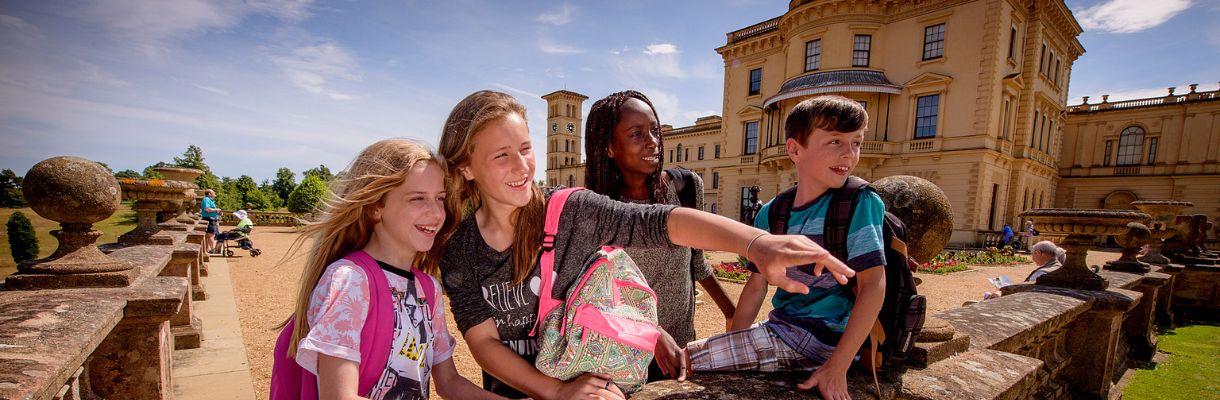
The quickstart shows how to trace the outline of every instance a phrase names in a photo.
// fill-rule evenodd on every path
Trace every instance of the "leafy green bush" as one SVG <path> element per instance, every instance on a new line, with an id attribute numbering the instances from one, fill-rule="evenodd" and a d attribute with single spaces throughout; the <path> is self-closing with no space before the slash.
<path id="1" fill-rule="evenodd" d="M 308 175 L 292 192 L 289 196 L 287 204 L 288 211 L 296 213 L 306 213 L 315 211 L 327 189 L 326 183 L 316 175 Z"/>
<path id="2" fill-rule="evenodd" d="M 16 211 L 11 215 L 6 224 L 8 239 L 11 252 L 14 262 L 19 263 L 37 258 L 39 251 L 39 244 L 31 221 L 21 211 Z"/>

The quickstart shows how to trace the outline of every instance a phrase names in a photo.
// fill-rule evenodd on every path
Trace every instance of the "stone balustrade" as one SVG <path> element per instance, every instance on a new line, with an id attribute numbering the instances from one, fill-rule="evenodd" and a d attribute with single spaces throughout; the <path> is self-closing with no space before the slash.
<path id="1" fill-rule="evenodd" d="M 203 224 L 188 216 L 179 216 L 189 188 L 185 182 L 152 182 L 152 190 L 122 195 L 137 199 L 147 206 L 143 218 L 159 218 L 161 223 L 142 222 L 124 244 L 94 245 L 99 234 L 91 225 L 115 212 L 120 198 L 120 187 L 140 191 L 135 181 L 121 185 L 98 163 L 73 157 L 57 157 L 40 162 L 26 176 L 23 192 L 37 214 L 60 223 L 63 228 L 53 233 L 61 238 L 60 246 L 50 258 L 20 263 L 17 272 L 0 285 L 0 399 L 172 399 L 171 364 L 174 349 L 199 347 L 202 338 L 201 321 L 192 314 L 192 302 L 206 297 L 197 279 L 205 258 L 200 249 Z"/>
<path id="2" fill-rule="evenodd" d="M 256 226 L 300 226 L 313 218 L 313 214 L 307 213 L 273 212 L 258 211 L 249 211 L 248 216 Z M 224 211 L 222 214 L 221 225 L 235 225 L 240 221 L 229 211 Z"/>

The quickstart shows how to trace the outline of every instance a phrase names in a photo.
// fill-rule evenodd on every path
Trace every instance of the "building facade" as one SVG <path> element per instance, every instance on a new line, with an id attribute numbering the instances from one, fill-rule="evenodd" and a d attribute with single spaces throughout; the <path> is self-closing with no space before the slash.
<path id="1" fill-rule="evenodd" d="M 1214 219 L 1220 216 L 1220 88 L 1213 91 L 1198 91 L 1197 85 L 1191 85 L 1189 93 L 1176 95 L 1171 87 L 1167 96 L 1110 103 L 1105 99 L 1099 104 L 1082 103 L 1068 108 L 1059 170 L 1060 182 L 1056 191 L 1055 206 L 1067 208 L 1093 208 L 1132 209 L 1130 202 L 1137 200 L 1182 200 L 1194 202 L 1194 206 L 1183 211 L 1192 214 L 1203 213 Z"/>
<path id="2" fill-rule="evenodd" d="M 1021 210 L 1042 207 L 1096 208 L 1113 192 L 1128 193 L 1138 199 L 1171 199 L 1196 201 L 1195 211 L 1217 215 L 1216 152 L 1220 134 L 1214 103 L 1199 99 L 1151 108 L 1131 105 L 1098 110 L 1066 106 L 1072 63 L 1085 52 L 1077 38 L 1082 30 L 1062 0 L 945 0 L 889 2 L 842 0 L 792 0 L 786 14 L 727 34 L 726 44 L 716 49 L 724 61 L 723 117 L 703 117 L 690 127 L 664 128 L 666 167 L 680 166 L 699 173 L 704 178 L 706 210 L 739 220 L 750 203 L 750 189 L 756 186 L 763 202 L 796 183 L 796 173 L 785 151 L 784 119 L 796 103 L 818 95 L 837 94 L 859 101 L 870 115 L 856 175 L 872 180 L 894 175 L 912 175 L 927 179 L 945 190 L 954 211 L 953 244 L 973 244 L 1008 223 L 1019 227 Z M 1133 124 L 1145 129 L 1141 155 L 1156 147 L 1152 166 L 1117 171 L 1116 166 L 1122 131 Z M 565 184 L 566 175 L 584 176 L 580 163 L 548 169 L 548 183 Z M 1132 171 L 1159 189 L 1130 189 Z M 1114 162 L 1103 167 L 1102 147 L 1106 140 L 1112 141 Z M 555 116 L 547 122 L 565 124 L 564 116 Z M 1124 155 L 1135 151 L 1128 136 Z M 562 99 L 554 101 L 544 96 L 552 110 Z M 1120 202 L 1118 193 L 1109 201 Z"/>
<path id="3" fill-rule="evenodd" d="M 546 183 L 551 186 L 584 186 L 584 170 L 580 155 L 583 144 L 583 128 L 582 105 L 588 97 L 571 91 L 561 90 L 542 96 L 548 106 L 547 129 L 547 152 Z"/>

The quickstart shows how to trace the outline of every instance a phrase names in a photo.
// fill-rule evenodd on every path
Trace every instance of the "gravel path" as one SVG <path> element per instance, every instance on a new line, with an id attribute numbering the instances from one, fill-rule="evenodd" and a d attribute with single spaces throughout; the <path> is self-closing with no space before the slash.
<path id="1" fill-rule="evenodd" d="M 237 249 L 236 256 L 228 259 L 235 290 L 243 337 L 258 398 L 267 398 L 270 378 L 272 350 L 279 331 L 276 326 L 283 322 L 291 312 L 300 275 L 302 251 L 295 259 L 283 259 L 291 244 L 298 236 L 292 228 L 266 227 L 257 230 L 251 235 L 256 247 L 262 250 L 262 256 L 253 259 L 245 252 Z M 1006 274 L 1014 281 L 1022 279 L 1036 267 L 1031 264 L 998 267 L 974 266 L 971 270 L 944 275 L 920 273 L 916 275 L 923 281 L 918 291 L 929 298 L 929 313 L 956 307 L 969 300 L 980 300 L 984 291 L 996 290 L 986 279 Z M 706 295 L 701 295 L 702 304 L 697 306 L 695 320 L 697 336 L 701 338 L 725 331 L 725 319 Z M 460 337 L 453 357 L 459 372 L 477 384 L 481 384 L 481 372 Z M 1118 253 L 1094 251 L 1089 254 L 1089 264 L 1100 264 L 1118 257 Z M 723 281 L 724 287 L 730 298 L 737 299 L 743 285 Z M 722 253 L 712 253 L 714 262 L 734 260 L 736 255 Z M 771 309 L 769 301 L 764 303 L 758 319 L 764 317 Z M 456 326 L 450 315 L 447 320 L 450 331 L 457 335 Z"/>

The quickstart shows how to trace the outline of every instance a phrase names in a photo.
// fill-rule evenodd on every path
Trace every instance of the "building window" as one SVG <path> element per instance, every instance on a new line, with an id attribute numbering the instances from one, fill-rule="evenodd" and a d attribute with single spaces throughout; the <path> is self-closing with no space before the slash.
<path id="1" fill-rule="evenodd" d="M 1011 27 L 1010 37 L 1010 41 L 1008 49 L 1008 59 L 1015 59 L 1015 51 L 1016 39 L 1018 31 L 1016 24 Z"/>
<path id="2" fill-rule="evenodd" d="M 1103 162 L 1102 166 L 1109 166 L 1111 161 L 1111 157 L 1113 146 L 1113 139 L 1105 141 L 1104 151 Z"/>
<path id="3" fill-rule="evenodd" d="M 936 136 L 939 99 L 939 95 L 931 95 L 927 96 L 921 96 L 917 98 L 917 104 L 915 128 L 915 139 L 931 138 Z"/>
<path id="4" fill-rule="evenodd" d="M 1010 115 L 1011 103 L 1009 99 L 1005 97 L 1003 108 L 1003 112 L 1002 125 L 1000 131 L 999 138 L 1003 139 L 1007 138 L 1008 134 L 1009 123 Z"/>
<path id="5" fill-rule="evenodd" d="M 1040 113 L 1039 111 L 1035 111 L 1034 117 L 1032 121 L 1032 129 L 1030 137 L 1031 138 L 1029 146 L 1031 147 L 1035 147 L 1037 143 L 1038 125 L 1039 121 Z"/>
<path id="6" fill-rule="evenodd" d="M 672 163 L 673 161 L 674 163 L 674 151 L 672 150 L 669 151 L 668 162 Z"/>
<path id="7" fill-rule="evenodd" d="M 1155 163 L 1158 144 L 1158 138 L 1154 137 L 1149 139 L 1148 165 L 1152 165 Z"/>
<path id="8" fill-rule="evenodd" d="M 718 186 L 719 176 L 718 172 L 713 172 L 712 179 L 712 189 L 718 189 Z"/>
<path id="9" fill-rule="evenodd" d="M 744 129 L 745 131 L 744 139 L 745 137 L 744 150 L 743 154 L 749 155 L 757 153 L 758 129 L 758 121 L 746 122 Z"/>
<path id="10" fill-rule="evenodd" d="M 1144 130 L 1137 126 L 1132 126 L 1123 130 L 1120 135 L 1118 153 L 1116 165 L 1120 166 L 1129 165 L 1139 165 L 1143 148 L 1143 144 Z"/>
<path id="11" fill-rule="evenodd" d="M 930 26 L 925 28 L 923 55 L 923 60 L 928 60 L 942 57 L 944 52 L 944 45 L 945 23 Z"/>
<path id="12" fill-rule="evenodd" d="M 1039 70 L 1040 74 L 1044 69 L 1045 67 L 1044 63 L 1046 56 L 1046 47 L 1047 47 L 1045 43 L 1042 44 L 1040 55 L 1039 58 Z"/>
<path id="13" fill-rule="evenodd" d="M 717 213 L 717 204 L 713 202 L 710 207 L 710 212 L 714 214 Z"/>
<path id="14" fill-rule="evenodd" d="M 690 153 L 689 155 L 690 150 L 691 149 L 687 148 L 683 157 L 685 161 L 689 161 L 690 157 Z"/>
<path id="15" fill-rule="evenodd" d="M 854 35 L 852 66 L 855 67 L 868 67 L 870 59 L 871 39 L 871 35 Z"/>
<path id="16" fill-rule="evenodd" d="M 1046 71 L 1043 72 L 1048 78 L 1052 76 L 1052 66 L 1055 59 L 1055 55 L 1053 49 L 1048 50 L 1046 66 Z"/>
<path id="17" fill-rule="evenodd" d="M 749 75 L 749 95 L 756 95 L 760 94 L 761 90 L 761 81 L 762 77 L 760 68 L 750 70 Z"/>
<path id="18" fill-rule="evenodd" d="M 1060 69 L 1060 60 L 1056 58 L 1054 61 L 1054 65 L 1052 73 L 1052 79 L 1053 83 L 1057 86 L 1059 85 L 1059 81 L 1058 77 Z"/>
<path id="19" fill-rule="evenodd" d="M 721 156 L 721 147 L 718 143 L 714 148 L 714 158 L 719 159 Z"/>
<path id="20" fill-rule="evenodd" d="M 704 160 L 705 156 L 705 147 L 701 145 L 698 149 L 697 159 L 700 160 Z"/>
<path id="21" fill-rule="evenodd" d="M 821 43 L 820 39 L 806 42 L 805 61 L 805 71 L 812 71 L 820 68 Z"/>
<path id="22" fill-rule="evenodd" d="M 867 101 L 858 101 L 859 105 L 860 103 L 861 108 L 867 111 Z"/>
<path id="23" fill-rule="evenodd" d="M 569 174 L 567 187 L 575 187 L 574 175 L 570 175 Z"/>
<path id="24" fill-rule="evenodd" d="M 683 148 L 681 144 L 678 144 L 676 148 L 677 156 L 677 162 L 682 162 L 683 160 L 682 156 L 683 154 Z"/>

